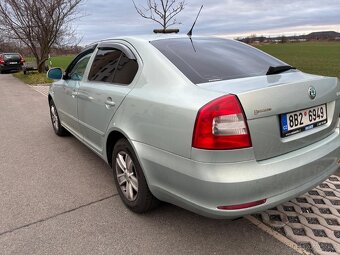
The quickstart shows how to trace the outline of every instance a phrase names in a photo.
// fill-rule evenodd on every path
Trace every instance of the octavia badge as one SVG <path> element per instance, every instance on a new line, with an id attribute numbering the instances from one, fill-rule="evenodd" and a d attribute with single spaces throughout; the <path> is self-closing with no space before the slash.
<path id="1" fill-rule="evenodd" d="M 309 96 L 312 100 L 315 99 L 316 95 L 316 89 L 315 88 L 311 86 L 310 88 L 309 86 L 308 92 Z"/>

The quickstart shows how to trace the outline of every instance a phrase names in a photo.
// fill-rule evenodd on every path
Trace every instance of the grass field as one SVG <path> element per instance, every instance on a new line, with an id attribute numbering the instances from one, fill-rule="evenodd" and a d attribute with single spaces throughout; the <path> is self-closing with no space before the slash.
<path id="1" fill-rule="evenodd" d="M 51 59 L 52 63 L 52 67 L 59 67 L 63 69 L 64 71 L 72 60 L 73 60 L 74 56 L 75 55 L 65 55 L 67 56 L 62 56 L 52 57 Z"/>
<path id="2" fill-rule="evenodd" d="M 272 55 L 297 68 L 304 72 L 328 76 L 335 76 L 340 77 L 340 42 L 303 42 L 301 43 L 268 44 L 259 46 L 256 47 Z"/>
<path id="3" fill-rule="evenodd" d="M 340 78 L 340 42 L 304 42 L 300 43 L 269 44 L 267 44 L 256 46 L 258 48 L 305 72 L 310 73 L 328 76 L 336 76 Z M 28 75 L 24 75 L 23 73 L 17 73 L 13 75 L 28 84 L 36 84 L 49 83 L 53 81 L 47 79 L 45 74 L 40 74 L 36 73 Z M 60 67 L 64 70 L 74 57 L 73 55 L 52 57 L 52 67 Z M 32 62 L 35 60 L 31 58 L 26 58 L 26 62 Z"/>
<path id="4" fill-rule="evenodd" d="M 49 80 L 46 76 L 46 74 L 40 74 L 36 72 L 28 74 L 29 75 L 24 75 L 23 72 L 19 72 L 21 73 L 17 73 L 13 74 L 15 77 L 21 80 L 27 84 L 32 84 L 30 85 L 39 84 L 48 84 L 52 82 L 52 80 Z M 52 66 L 53 67 L 59 67 L 65 70 L 74 57 L 73 55 L 68 55 L 64 56 L 59 56 L 53 57 L 51 58 Z M 36 60 L 35 59 L 31 57 L 26 57 L 25 59 L 26 63 L 32 63 Z M 49 64 L 49 61 L 45 63 Z"/>

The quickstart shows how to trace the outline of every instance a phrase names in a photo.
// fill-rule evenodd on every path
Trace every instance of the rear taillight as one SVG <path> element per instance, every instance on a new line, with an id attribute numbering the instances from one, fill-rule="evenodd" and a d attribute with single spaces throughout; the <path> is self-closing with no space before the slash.
<path id="1" fill-rule="evenodd" d="M 0 64 L 4 64 L 5 63 L 2 57 L 0 57 Z"/>
<path id="2" fill-rule="evenodd" d="M 251 147 L 251 141 L 244 113 L 239 101 L 235 95 L 226 95 L 210 102 L 201 108 L 198 113 L 194 129 L 192 145 L 194 148 L 212 150 L 227 150 Z"/>
<path id="3" fill-rule="evenodd" d="M 23 57 L 20 55 L 20 64 L 24 64 L 25 61 Z"/>

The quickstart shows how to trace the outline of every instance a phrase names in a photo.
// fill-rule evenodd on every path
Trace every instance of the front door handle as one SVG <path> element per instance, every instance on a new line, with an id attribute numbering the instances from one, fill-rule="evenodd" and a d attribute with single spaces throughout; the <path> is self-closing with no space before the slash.
<path id="1" fill-rule="evenodd" d="M 74 91 L 71 93 L 71 94 L 73 98 L 76 98 L 78 96 L 78 92 Z"/>
<path id="2" fill-rule="evenodd" d="M 109 96 L 105 102 L 106 108 L 108 109 L 115 106 L 115 102 L 113 102 L 111 96 L 110 98 Z"/>

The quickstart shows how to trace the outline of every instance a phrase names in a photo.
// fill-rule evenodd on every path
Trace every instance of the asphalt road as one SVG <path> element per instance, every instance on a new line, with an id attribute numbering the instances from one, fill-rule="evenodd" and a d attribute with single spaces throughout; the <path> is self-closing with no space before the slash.
<path id="1" fill-rule="evenodd" d="M 267 234 L 245 219 L 234 221 L 208 219 L 171 205 L 165 204 L 158 209 L 146 215 L 138 215 L 127 210 L 120 200 L 113 182 L 111 170 L 102 160 L 72 136 L 62 138 L 55 136 L 50 123 L 47 98 L 9 75 L 0 75 L 0 254 L 151 254 L 297 254 L 296 252 Z"/>

